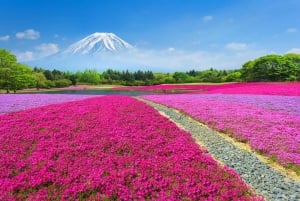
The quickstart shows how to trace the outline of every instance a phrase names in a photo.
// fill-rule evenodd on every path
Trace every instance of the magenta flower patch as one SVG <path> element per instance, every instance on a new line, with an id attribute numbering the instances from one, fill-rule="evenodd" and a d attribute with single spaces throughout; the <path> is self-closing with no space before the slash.
<path id="1" fill-rule="evenodd" d="M 269 95 L 273 95 L 296 96 L 300 96 L 300 82 L 280 83 L 267 83 L 260 82 L 256 83 L 236 83 L 224 84 L 212 85 L 190 84 L 167 84 L 151 86 L 142 86 L 134 87 L 136 86 L 126 87 L 118 87 L 113 89 L 120 90 L 136 90 L 157 91 L 155 90 L 162 91 L 182 90 L 187 91 L 200 91 L 202 93 L 206 93 L 237 94 L 246 94 Z"/>
<path id="2" fill-rule="evenodd" d="M 173 123 L 168 120 L 151 107 L 133 98 L 124 96 L 104 96 L 99 98 L 94 98 L 46 106 L 3 115 L 0 116 L 0 200 L 259 200 L 233 170 L 219 164 L 203 149 L 198 146 L 192 138 L 190 134 L 180 129 Z"/>

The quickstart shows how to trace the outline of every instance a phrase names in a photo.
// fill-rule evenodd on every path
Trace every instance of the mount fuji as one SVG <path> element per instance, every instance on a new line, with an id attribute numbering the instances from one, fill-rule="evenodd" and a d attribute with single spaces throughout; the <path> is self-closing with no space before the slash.
<path id="1" fill-rule="evenodd" d="M 102 33 L 96 32 L 70 45 L 63 53 L 65 55 L 91 55 L 100 53 L 115 52 L 125 51 L 126 50 L 133 49 L 134 47 L 114 34 L 115 33 Z"/>
<path id="2" fill-rule="evenodd" d="M 135 47 L 117 36 L 113 33 L 102 33 L 96 32 L 70 45 L 65 49 L 49 56 L 27 62 L 30 66 L 42 66 L 53 70 L 54 68 L 74 71 L 94 68 L 99 69 L 117 68 L 122 70 L 131 69 L 139 70 L 148 69 L 154 60 L 153 68 L 157 67 L 159 72 L 162 68 L 154 62 L 157 60 L 151 58 L 164 58 L 160 54 L 156 54 L 151 51 L 149 51 Z"/>

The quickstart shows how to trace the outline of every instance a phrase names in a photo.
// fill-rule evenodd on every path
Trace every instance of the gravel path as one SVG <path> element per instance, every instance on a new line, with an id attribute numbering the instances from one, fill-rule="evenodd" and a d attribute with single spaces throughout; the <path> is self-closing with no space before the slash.
<path id="1" fill-rule="evenodd" d="M 241 176 L 246 183 L 253 187 L 256 193 L 263 196 L 268 200 L 278 200 L 295 201 L 300 200 L 300 183 L 292 180 L 283 175 L 261 161 L 254 155 L 250 152 L 240 148 L 234 145 L 219 134 L 219 133 L 200 124 L 195 120 L 186 115 L 181 113 L 174 109 L 139 98 L 139 100 L 143 101 L 157 109 L 159 111 L 163 113 L 183 128 L 191 133 L 193 137 L 211 153 L 215 159 L 232 168 L 241 175 Z"/>

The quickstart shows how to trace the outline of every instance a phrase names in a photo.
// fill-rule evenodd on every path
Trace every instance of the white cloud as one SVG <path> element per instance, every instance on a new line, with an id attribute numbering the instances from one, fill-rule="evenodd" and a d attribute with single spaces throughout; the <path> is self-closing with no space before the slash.
<path id="1" fill-rule="evenodd" d="M 23 62 L 34 60 L 34 53 L 30 51 L 26 51 L 24 52 L 19 52 L 15 53 L 16 56 L 18 61 Z"/>
<path id="2" fill-rule="evenodd" d="M 59 50 L 58 45 L 53 43 L 44 43 L 34 48 L 38 51 L 37 54 L 42 57 L 51 55 L 57 53 Z"/>
<path id="3" fill-rule="evenodd" d="M 57 44 L 49 43 L 44 43 L 35 47 L 34 51 L 28 51 L 20 52 L 16 51 L 15 54 L 17 57 L 18 61 L 22 62 L 38 60 L 56 53 L 59 51 L 58 45 Z"/>
<path id="4" fill-rule="evenodd" d="M 40 33 L 37 31 L 33 29 L 28 29 L 23 32 L 20 32 L 16 33 L 16 37 L 19 39 L 27 39 L 34 40 L 39 38 L 40 37 Z"/>
<path id="5" fill-rule="evenodd" d="M 203 22 L 208 22 L 213 20 L 213 16 L 207 15 L 209 16 L 204 16 L 202 19 Z"/>
<path id="6" fill-rule="evenodd" d="M 245 43 L 239 43 L 234 42 L 226 44 L 225 48 L 230 50 L 239 51 L 248 49 L 248 45 Z"/>
<path id="7" fill-rule="evenodd" d="M 285 53 L 295 53 L 300 54 L 300 48 L 293 48 L 289 50 Z"/>
<path id="8" fill-rule="evenodd" d="M 7 41 L 11 38 L 10 37 L 9 35 L 4 35 L 6 36 L 0 36 L 0 41 Z"/>
<path id="9" fill-rule="evenodd" d="M 170 48 L 169 46 L 168 51 L 173 52 L 171 51 L 175 51 L 175 48 L 171 47 Z"/>
<path id="10" fill-rule="evenodd" d="M 295 28 L 289 28 L 285 31 L 289 33 L 295 33 L 299 31 Z"/>

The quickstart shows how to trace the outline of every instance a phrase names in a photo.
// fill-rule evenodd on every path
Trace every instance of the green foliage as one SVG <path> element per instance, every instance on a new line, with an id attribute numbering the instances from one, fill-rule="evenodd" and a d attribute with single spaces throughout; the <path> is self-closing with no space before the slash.
<path id="1" fill-rule="evenodd" d="M 71 81 L 72 85 L 76 85 L 77 84 L 77 80 L 75 75 L 73 74 L 69 76 L 69 80 Z"/>
<path id="2" fill-rule="evenodd" d="M 47 84 L 47 80 L 45 76 L 42 72 L 36 72 L 34 73 L 35 79 L 35 86 L 37 89 L 38 90 L 41 88 L 48 88 Z"/>
<path id="3" fill-rule="evenodd" d="M 218 70 L 211 68 L 210 69 L 201 71 L 192 70 L 186 73 L 189 77 L 190 78 L 186 79 L 186 82 L 210 82 L 214 83 L 227 82 L 237 82 L 241 81 L 241 74 L 239 70 Z"/>
<path id="4" fill-rule="evenodd" d="M 52 80 L 53 82 L 54 78 L 54 77 L 51 71 L 49 70 L 45 70 L 43 73 L 47 80 Z"/>
<path id="5" fill-rule="evenodd" d="M 110 69 L 108 69 L 102 73 L 102 76 L 101 83 L 106 84 L 114 84 L 133 85 L 150 85 L 154 84 L 155 77 L 153 73 L 150 71 L 143 71 L 139 70 L 133 73 L 128 71 L 129 70 L 123 71 L 118 71 Z"/>
<path id="6" fill-rule="evenodd" d="M 72 83 L 70 80 L 66 79 L 58 79 L 60 80 L 55 80 L 54 83 L 55 83 L 55 87 L 67 87 L 71 85 Z"/>
<path id="7" fill-rule="evenodd" d="M 238 82 L 242 81 L 241 76 L 241 72 L 239 71 L 232 71 L 234 72 L 229 72 L 224 78 L 223 80 L 222 78 L 222 81 L 227 82 Z"/>
<path id="8" fill-rule="evenodd" d="M 101 80 L 100 73 L 95 69 L 89 70 L 91 69 L 88 69 L 86 70 L 82 73 L 77 73 L 80 74 L 79 79 L 80 83 L 81 82 L 92 84 L 99 84 Z"/>
<path id="9" fill-rule="evenodd" d="M 215 70 L 211 68 L 212 69 L 201 71 L 203 72 L 199 73 L 199 81 L 202 82 L 211 82 L 215 83 L 220 82 L 222 81 L 220 71 Z"/>
<path id="10" fill-rule="evenodd" d="M 26 88 L 34 85 L 34 77 L 31 68 L 23 64 L 21 64 L 17 63 L 16 57 L 6 50 L 0 49 L 0 88 L 5 89 L 8 94 L 11 89 L 15 92 L 20 89 Z"/>
<path id="11" fill-rule="evenodd" d="M 173 77 L 168 73 L 154 73 L 154 80 L 158 83 L 166 83 L 166 79 L 170 78 L 169 79 Z"/>
<path id="12" fill-rule="evenodd" d="M 11 68 L 11 70 L 8 81 L 9 85 L 9 89 L 14 91 L 26 88 L 34 86 L 35 81 L 35 77 L 34 76 L 31 68 L 24 64 L 17 64 Z"/>
<path id="13" fill-rule="evenodd" d="M 284 57 L 289 60 L 295 64 L 299 66 L 300 64 L 300 54 L 290 53 L 289 54 L 285 54 Z"/>
<path id="14" fill-rule="evenodd" d="M 300 54 L 287 54 L 282 56 L 280 55 L 268 55 L 258 58 L 253 61 L 249 61 L 242 66 L 241 72 L 241 76 L 244 81 L 293 81 L 300 80 Z"/>
<path id="15" fill-rule="evenodd" d="M 9 82 L 10 76 L 12 72 L 11 68 L 3 67 L 5 68 L 0 68 L 0 88 L 4 89 L 8 92 L 6 93 L 9 93 Z"/>
<path id="16" fill-rule="evenodd" d="M 7 92 L 8 94 L 10 87 L 11 81 L 12 72 L 13 74 L 12 68 L 17 65 L 17 58 L 8 51 L 3 49 L 0 49 L 0 88 L 5 89 Z"/>
<path id="17" fill-rule="evenodd" d="M 190 77 L 187 73 L 181 72 L 175 72 L 173 75 L 173 79 L 174 79 L 176 83 L 183 83 L 188 82 Z"/>
<path id="18" fill-rule="evenodd" d="M 34 70 L 39 76 L 39 79 L 37 80 L 41 80 L 38 83 L 37 89 L 42 88 L 62 87 L 70 86 L 72 83 L 72 85 L 76 85 L 77 83 L 77 75 L 69 71 L 65 72 L 55 69 L 51 71 L 49 70 L 43 70 L 45 69 L 35 67 Z M 42 73 L 43 75 L 39 74 Z"/>
<path id="19" fill-rule="evenodd" d="M 246 81 L 250 81 L 254 79 L 253 76 L 253 67 L 255 63 L 254 61 L 249 61 L 245 63 L 244 63 L 241 70 L 241 76 L 242 80 Z"/>
<path id="20" fill-rule="evenodd" d="M 17 60 L 15 56 L 8 51 L 3 49 L 0 49 L 0 68 L 10 68 L 16 65 L 17 64 Z"/>
<path id="21" fill-rule="evenodd" d="M 54 69 L 52 72 L 53 80 L 56 80 L 65 79 L 65 75 L 64 72 Z"/>

